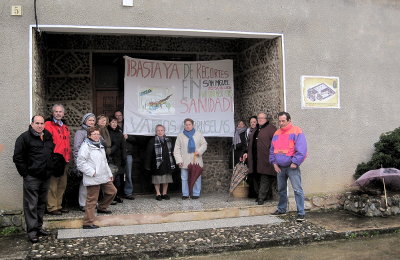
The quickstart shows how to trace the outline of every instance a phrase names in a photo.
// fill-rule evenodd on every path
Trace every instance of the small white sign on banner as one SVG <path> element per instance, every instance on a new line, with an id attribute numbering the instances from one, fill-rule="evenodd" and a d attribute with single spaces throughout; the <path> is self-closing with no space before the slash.
<path id="1" fill-rule="evenodd" d="M 125 56 L 124 97 L 124 133 L 135 135 L 155 135 L 155 125 L 160 124 L 165 126 L 167 135 L 174 136 L 183 131 L 183 119 L 192 118 L 195 122 L 195 129 L 201 132 L 204 136 L 227 137 L 232 137 L 235 129 L 234 120 L 234 101 L 233 60 L 227 60 L 186 62 L 149 60 L 132 58 Z"/>

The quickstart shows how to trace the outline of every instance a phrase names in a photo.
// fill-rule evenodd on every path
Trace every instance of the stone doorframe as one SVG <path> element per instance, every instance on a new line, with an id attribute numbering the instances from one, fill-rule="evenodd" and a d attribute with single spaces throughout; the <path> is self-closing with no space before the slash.
<path id="1" fill-rule="evenodd" d="M 109 34 L 132 35 L 168 36 L 193 37 L 233 38 L 254 39 L 269 39 L 280 38 L 279 45 L 281 61 L 281 87 L 283 91 L 282 96 L 283 105 L 282 109 L 286 111 L 286 99 L 285 58 L 284 35 L 280 33 L 247 32 L 239 31 L 223 31 L 211 30 L 189 29 L 165 28 L 137 27 L 123 27 L 101 26 L 60 25 L 38 25 L 41 32 L 68 33 L 95 34 Z M 40 103 L 40 98 L 45 93 L 40 93 L 44 89 L 36 86 L 37 82 L 33 78 L 36 73 L 40 73 L 37 69 L 40 65 L 37 58 L 40 54 L 33 50 L 38 43 L 35 34 L 36 25 L 30 25 L 29 32 L 29 106 L 30 110 L 29 117 L 29 121 L 32 116 L 36 107 L 44 107 L 43 104 L 34 104 L 34 100 L 35 96 L 40 97 L 35 101 Z"/>

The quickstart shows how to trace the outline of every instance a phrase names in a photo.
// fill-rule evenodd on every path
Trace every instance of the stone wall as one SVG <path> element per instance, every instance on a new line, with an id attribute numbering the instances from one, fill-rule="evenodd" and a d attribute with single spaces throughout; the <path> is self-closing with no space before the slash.
<path id="1" fill-rule="evenodd" d="M 270 114 L 275 114 L 282 108 L 282 101 L 279 96 L 281 92 L 281 85 L 278 48 L 278 39 L 271 40 L 249 39 L 225 39 L 166 37 L 127 36 L 78 35 L 49 34 L 44 35 L 47 49 L 47 60 L 46 94 L 45 98 L 49 114 L 52 104 L 61 103 L 66 107 L 66 120 L 73 130 L 77 129 L 84 114 L 93 111 L 93 94 L 92 61 L 93 53 L 131 53 L 140 57 L 141 54 L 160 56 L 167 54 L 177 55 L 190 54 L 195 56 L 197 60 L 233 59 L 234 63 L 235 85 L 235 118 L 246 118 L 260 111 L 264 111 Z M 205 165 L 203 175 L 203 191 L 227 191 L 229 186 L 231 171 L 231 138 L 207 138 L 208 149 L 204 156 Z"/>
<path id="2" fill-rule="evenodd" d="M 23 219 L 22 211 L 20 210 L 0 210 L 0 231 L 7 228 L 15 228 L 19 230 L 22 230 L 23 228 L 22 223 L 23 225 Z"/>
<path id="3" fill-rule="evenodd" d="M 45 42 L 43 37 L 39 33 L 35 32 L 33 35 L 33 46 L 32 50 L 33 60 L 32 71 L 33 75 L 32 76 L 33 80 L 32 85 L 32 109 L 33 115 L 40 114 L 46 116 L 47 112 L 46 107 L 46 67 L 47 69 L 46 59 L 47 59 Z"/>
<path id="4" fill-rule="evenodd" d="M 235 112 L 237 119 L 247 120 L 250 116 L 255 115 L 259 112 L 264 112 L 273 119 L 277 119 L 277 113 L 283 110 L 283 91 L 282 84 L 279 51 L 279 37 L 272 40 L 264 40 L 249 46 L 238 55 L 239 72 L 235 77 L 235 83 L 237 88 L 235 90 Z"/>
<path id="5" fill-rule="evenodd" d="M 348 193 L 343 195 L 341 199 L 341 206 L 346 210 L 353 212 L 357 214 L 366 216 L 371 217 L 396 215 L 400 214 L 400 195 L 396 194 L 387 196 L 387 207 L 386 204 L 385 195 L 380 195 L 356 194 Z"/>

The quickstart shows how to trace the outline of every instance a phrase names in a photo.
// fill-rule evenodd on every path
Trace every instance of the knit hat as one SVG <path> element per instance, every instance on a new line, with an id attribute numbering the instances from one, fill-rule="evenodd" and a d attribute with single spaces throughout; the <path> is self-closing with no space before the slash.
<path id="1" fill-rule="evenodd" d="M 89 113 L 85 114 L 82 118 L 81 125 L 85 124 L 85 123 L 88 119 L 92 117 L 95 118 L 95 115 L 92 113 Z"/>

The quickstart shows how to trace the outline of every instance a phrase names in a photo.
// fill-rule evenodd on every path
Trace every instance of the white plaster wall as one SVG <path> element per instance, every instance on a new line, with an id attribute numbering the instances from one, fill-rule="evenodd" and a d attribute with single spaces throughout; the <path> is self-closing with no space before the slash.
<path id="1" fill-rule="evenodd" d="M 277 33 L 284 33 L 285 43 L 286 84 L 287 110 L 292 114 L 293 122 L 303 128 L 309 143 L 309 157 L 302 167 L 305 193 L 317 193 L 341 191 L 350 183 L 355 167 L 359 162 L 368 160 L 373 151 L 373 143 L 377 141 L 381 133 L 399 127 L 399 93 L 400 39 L 400 2 L 393 0 L 240 0 L 207 0 L 134 0 L 134 7 L 122 7 L 122 0 L 39 0 L 38 5 L 38 16 L 39 24 L 58 25 L 121 26 L 198 29 Z M 2 0 L 0 4 L 0 109 L 2 116 L 0 123 L 0 143 L 6 147 L 0 155 L 0 208 L 20 208 L 22 183 L 11 160 L 14 142 L 17 136 L 26 129 L 29 122 L 29 55 L 29 25 L 34 23 L 33 0 Z M 341 109 L 302 110 L 300 99 L 300 75 L 323 75 L 340 77 L 341 91 Z M 23 16 L 10 16 L 11 5 L 23 5 Z"/>

